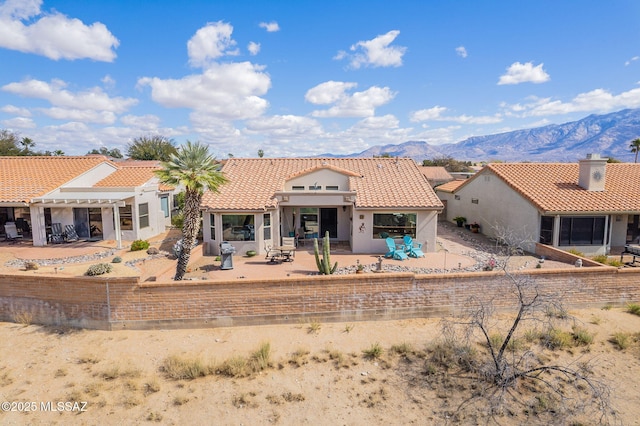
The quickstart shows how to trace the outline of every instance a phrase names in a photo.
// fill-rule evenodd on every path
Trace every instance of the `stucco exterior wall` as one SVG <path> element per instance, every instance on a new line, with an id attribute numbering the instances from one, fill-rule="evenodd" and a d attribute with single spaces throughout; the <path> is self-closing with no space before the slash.
<path id="1" fill-rule="evenodd" d="M 458 199 L 452 194 L 448 194 L 447 203 L 447 216 L 450 220 L 458 215 L 467 218 L 467 225 L 476 222 L 481 226 L 481 233 L 494 238 L 499 230 L 505 230 L 511 233 L 518 241 L 530 241 L 522 246 L 529 251 L 533 251 L 535 247 L 534 243 L 538 241 L 539 219 L 539 212 L 526 200 L 494 174 L 486 170 L 457 191 Z M 439 197 L 444 193 L 438 193 Z"/>

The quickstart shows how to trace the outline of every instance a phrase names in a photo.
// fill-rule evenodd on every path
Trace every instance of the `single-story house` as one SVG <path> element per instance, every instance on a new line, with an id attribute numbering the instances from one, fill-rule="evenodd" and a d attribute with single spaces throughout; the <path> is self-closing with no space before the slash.
<path id="1" fill-rule="evenodd" d="M 430 185 L 434 188 L 440 185 L 454 180 L 454 178 L 444 167 L 436 166 L 420 166 L 420 170 L 427 179 Z"/>
<path id="2" fill-rule="evenodd" d="M 592 154 L 576 163 L 503 163 L 489 164 L 468 180 L 451 182 L 436 188 L 436 192 L 446 205 L 446 217 L 448 221 L 458 216 L 465 217 L 468 224 L 478 223 L 483 234 L 498 238 L 508 232 L 520 239 L 525 250 L 533 251 L 535 241 L 563 249 L 575 249 L 587 255 L 609 254 L 611 247 L 620 247 L 637 240 L 640 235 L 640 164 L 610 163 L 596 154 Z"/>
<path id="3" fill-rule="evenodd" d="M 52 224 L 73 225 L 80 238 L 95 240 L 116 240 L 120 246 L 122 240 L 129 241 L 149 238 L 163 232 L 171 223 L 174 189 L 160 184 L 153 171 L 160 167 L 158 162 L 121 161 L 116 163 L 103 156 L 84 156 L 0 157 L 0 231 L 4 232 L 4 223 L 15 222 L 18 229 L 31 236 L 34 246 L 47 246 L 52 230 Z"/>
<path id="4" fill-rule="evenodd" d="M 348 243 L 354 253 L 386 253 L 386 236 L 400 240 L 406 233 L 422 244 L 425 251 L 436 251 L 437 217 L 443 206 L 414 160 L 406 158 L 399 159 L 387 158 L 230 158 L 221 170 L 229 182 L 221 186 L 219 193 L 206 192 L 202 200 L 205 253 L 219 255 L 221 242 L 229 241 L 240 255 L 251 249 L 263 254 L 268 246 L 280 246 L 282 237 L 295 236 L 303 244 L 312 244 L 313 238 L 322 238 L 328 230 L 331 241 Z"/>

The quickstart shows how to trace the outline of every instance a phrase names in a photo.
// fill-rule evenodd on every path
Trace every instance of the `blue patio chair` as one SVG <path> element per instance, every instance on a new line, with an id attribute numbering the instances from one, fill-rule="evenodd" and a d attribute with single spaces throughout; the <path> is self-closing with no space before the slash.
<path id="1" fill-rule="evenodd" d="M 385 239 L 389 250 L 385 255 L 386 258 L 391 258 L 399 260 L 404 260 L 408 258 L 407 254 L 405 253 L 403 245 L 396 245 L 394 239 L 390 237 Z"/>
<path id="2" fill-rule="evenodd" d="M 403 238 L 405 251 L 409 256 L 417 258 L 418 257 L 423 257 L 425 256 L 422 250 L 422 243 L 414 242 L 410 235 L 405 235 Z"/>

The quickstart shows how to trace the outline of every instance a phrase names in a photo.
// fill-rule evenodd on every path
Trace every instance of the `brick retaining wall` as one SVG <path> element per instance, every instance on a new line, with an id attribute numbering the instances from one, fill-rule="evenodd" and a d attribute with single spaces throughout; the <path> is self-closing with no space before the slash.
<path id="1" fill-rule="evenodd" d="M 388 273 L 339 276 L 289 277 L 276 280 L 249 281 L 239 280 L 221 282 L 197 281 L 139 283 L 137 278 L 114 278 L 88 277 L 68 278 L 15 275 L 0 275 L 0 320 L 15 321 L 17 314 L 28 314 L 34 323 L 67 325 L 94 329 L 203 327 L 277 323 L 295 323 L 302 320 L 349 321 L 438 316 L 456 314 L 471 295 L 492 298 L 497 308 L 510 309 L 514 303 L 508 278 L 500 271 L 489 272 L 418 275 L 410 273 Z M 640 268 L 618 269 L 601 265 L 597 267 L 526 271 L 526 277 L 549 290 L 563 295 L 566 304 L 571 307 L 599 307 L 609 303 L 619 306 L 640 300 Z"/>

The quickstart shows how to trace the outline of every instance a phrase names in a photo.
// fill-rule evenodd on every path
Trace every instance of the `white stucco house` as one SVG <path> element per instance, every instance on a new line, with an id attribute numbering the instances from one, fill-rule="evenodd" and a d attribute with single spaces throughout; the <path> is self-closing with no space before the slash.
<path id="1" fill-rule="evenodd" d="M 220 187 L 220 193 L 206 192 L 203 198 L 203 236 L 206 254 L 219 254 L 221 241 L 229 241 L 240 255 L 251 249 L 264 254 L 266 246 L 280 246 L 282 237 L 297 236 L 301 244 L 312 244 L 313 238 L 322 238 L 327 230 L 332 241 L 347 242 L 354 253 L 386 253 L 386 236 L 400 240 L 405 233 L 424 244 L 425 251 L 436 251 L 437 217 L 443 206 L 413 159 L 373 158 L 257 158 L 250 159 L 230 158 L 221 170 L 229 182 Z"/>
<path id="2" fill-rule="evenodd" d="M 153 171 L 159 167 L 159 162 L 124 161 L 116 163 L 103 156 L 62 156 L 58 157 L 0 157 L 0 229 L 4 230 L 4 223 L 12 222 L 32 240 L 35 246 L 43 246 L 51 243 L 52 224 L 73 225 L 79 237 L 88 240 L 117 240 L 119 247 L 122 241 L 146 239 L 164 232 L 171 223 L 174 189 L 160 184 Z"/>
<path id="3" fill-rule="evenodd" d="M 532 252 L 536 241 L 566 250 L 573 248 L 587 255 L 609 254 L 611 247 L 620 247 L 640 238 L 640 164 L 618 163 L 608 163 L 596 153 L 576 163 L 503 163 L 489 164 L 468 180 L 450 182 L 436 188 L 436 192 L 446 205 L 446 219 L 451 220 L 457 216 L 465 217 L 468 225 L 474 222 L 480 224 L 482 234 L 495 237 L 497 233 L 506 231 L 517 234 L 525 243 L 522 247 Z"/>

